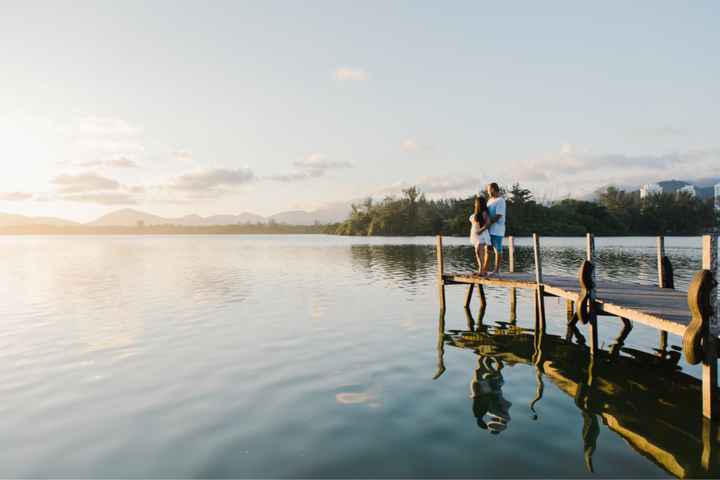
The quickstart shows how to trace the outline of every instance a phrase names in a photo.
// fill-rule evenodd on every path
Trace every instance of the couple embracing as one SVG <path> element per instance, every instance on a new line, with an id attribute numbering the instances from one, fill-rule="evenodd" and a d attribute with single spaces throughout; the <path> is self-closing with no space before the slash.
<path id="1" fill-rule="evenodd" d="M 480 276 L 490 275 L 499 273 L 502 256 L 502 244 L 505 233 L 506 211 L 506 203 L 496 182 L 492 182 L 487 187 L 488 199 L 481 195 L 475 197 L 474 213 L 469 218 L 471 225 L 470 240 L 474 247 Z M 488 271 L 491 249 L 495 252 L 495 262 L 493 272 Z"/>

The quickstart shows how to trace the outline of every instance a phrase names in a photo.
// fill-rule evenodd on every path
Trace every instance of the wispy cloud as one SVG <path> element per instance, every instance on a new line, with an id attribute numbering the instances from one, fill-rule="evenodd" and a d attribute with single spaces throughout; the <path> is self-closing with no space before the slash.
<path id="1" fill-rule="evenodd" d="M 628 136 L 633 137 L 667 138 L 668 137 L 679 137 L 686 136 L 690 133 L 685 129 L 667 125 L 665 126 L 632 129 L 628 132 Z"/>
<path id="2" fill-rule="evenodd" d="M 336 79 L 342 81 L 364 81 L 368 79 L 368 74 L 365 70 L 361 68 L 345 67 L 341 67 L 336 69 L 334 74 Z"/>
<path id="3" fill-rule="evenodd" d="M 200 191 L 213 189 L 217 187 L 235 187 L 248 184 L 255 181 L 256 177 L 251 169 L 244 167 L 236 169 L 205 169 L 180 175 L 172 182 L 171 187 L 178 190 L 191 191 Z"/>
<path id="4" fill-rule="evenodd" d="M 188 162 L 192 160 L 193 158 L 192 152 L 189 151 L 189 150 L 185 150 L 179 149 L 172 152 L 173 159 L 184 162 Z"/>
<path id="5" fill-rule="evenodd" d="M 63 174 L 54 178 L 51 182 L 59 187 L 61 193 L 72 193 L 89 192 L 105 190 L 115 190 L 120 188 L 121 184 L 115 180 L 90 172 L 77 174 Z"/>
<path id="6" fill-rule="evenodd" d="M 62 200 L 83 203 L 90 203 L 104 205 L 133 205 L 138 203 L 138 199 L 133 194 L 122 192 L 99 192 L 95 193 L 88 193 L 64 195 Z"/>
<path id="7" fill-rule="evenodd" d="M 111 168 L 139 168 L 139 164 L 135 161 L 125 157 L 120 157 L 109 160 L 96 160 L 84 161 L 68 163 L 64 162 L 59 164 L 62 165 L 86 168 L 100 168 L 104 167 Z"/>
<path id="8" fill-rule="evenodd" d="M 265 177 L 266 179 L 284 182 L 291 182 L 304 180 L 324 176 L 328 171 L 342 169 L 352 168 L 352 163 L 345 161 L 335 161 L 327 159 L 325 155 L 321 153 L 313 153 L 300 160 L 291 163 L 295 170 L 291 172 L 272 175 Z"/>
<path id="9" fill-rule="evenodd" d="M 478 176 L 458 175 L 446 175 L 444 176 L 427 176 L 418 178 L 414 181 L 401 180 L 373 192 L 373 196 L 392 195 L 400 194 L 403 190 L 415 186 L 422 192 L 431 196 L 441 197 L 446 196 L 461 196 L 470 195 L 478 192 L 482 190 L 484 183 L 483 178 Z"/>
<path id="10" fill-rule="evenodd" d="M 687 179 L 716 176 L 720 162 L 720 149 L 691 150 L 654 155 L 632 155 L 620 153 L 594 153 L 569 144 L 561 147 L 560 151 L 520 163 L 513 169 L 518 180 L 545 185 L 552 191 L 575 195 L 591 192 L 597 188 L 608 184 L 635 185 L 672 178 Z"/>
<path id="11" fill-rule="evenodd" d="M 21 192 L 0 192 L 0 201 L 23 201 L 31 199 L 35 196 L 31 193 Z"/>
<path id="12" fill-rule="evenodd" d="M 432 150 L 432 146 L 420 143 L 414 138 L 408 138 L 403 140 L 400 145 L 402 149 L 406 152 L 412 153 L 420 151 L 428 151 Z"/>

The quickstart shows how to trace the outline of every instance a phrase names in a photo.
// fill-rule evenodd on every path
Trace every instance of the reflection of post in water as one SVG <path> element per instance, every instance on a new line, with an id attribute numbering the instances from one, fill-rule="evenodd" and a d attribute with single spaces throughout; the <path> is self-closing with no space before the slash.
<path id="1" fill-rule="evenodd" d="M 543 374 L 541 366 L 536 366 L 536 394 L 534 398 L 529 405 L 529 407 L 532 413 L 532 420 L 538 420 L 538 415 L 535 409 L 535 405 L 542 399 L 544 391 L 544 387 Z"/>
<path id="2" fill-rule="evenodd" d="M 438 337 L 436 346 L 437 352 L 437 369 L 435 375 L 433 376 L 433 380 L 437 379 L 444 373 L 446 369 L 444 363 L 444 342 L 445 320 L 445 309 L 440 309 L 438 324 Z"/>
<path id="3" fill-rule="evenodd" d="M 624 342 L 632 330 L 633 328 L 632 324 L 627 318 L 620 317 L 620 319 L 623 323 L 623 327 L 621 331 L 610 348 L 609 352 L 612 357 L 617 357 L 620 353 L 621 350 L 624 345 Z"/>
<path id="4" fill-rule="evenodd" d="M 596 448 L 599 435 L 599 425 L 594 406 L 594 372 L 596 359 L 595 355 L 592 351 L 589 357 L 586 381 L 579 384 L 574 402 L 582 412 L 583 422 L 582 437 L 585 463 L 588 471 L 594 472 L 592 460 L 592 456 Z"/>
<path id="5" fill-rule="evenodd" d="M 510 323 L 514 326 L 517 322 L 517 288 L 510 288 Z M 508 247 L 509 251 L 508 258 L 508 265 L 510 274 L 515 272 L 514 236 L 508 236 Z"/>
<path id="6" fill-rule="evenodd" d="M 711 420 L 706 417 L 703 417 L 703 433 L 702 431 L 703 448 L 701 460 L 701 465 L 705 473 L 711 473 L 713 464 L 716 462 L 715 453 L 713 447 L 715 442 L 716 442 L 718 431 L 716 422 Z"/>

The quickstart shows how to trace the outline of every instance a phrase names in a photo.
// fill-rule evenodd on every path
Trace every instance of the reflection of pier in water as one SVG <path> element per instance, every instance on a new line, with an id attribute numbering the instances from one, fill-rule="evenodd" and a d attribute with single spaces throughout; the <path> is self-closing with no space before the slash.
<path id="1" fill-rule="evenodd" d="M 482 318 L 485 311 L 481 308 L 477 323 L 466 308 L 467 330 L 446 330 L 444 309 L 440 314 L 438 334 L 438 367 L 434 378 L 438 378 L 445 370 L 443 358 L 445 346 L 472 349 L 478 356 L 478 367 L 492 363 L 489 368 L 490 376 L 501 373 L 503 368 L 521 364 L 535 366 L 537 389 L 534 399 L 528 407 L 535 417 L 541 416 L 544 382 L 546 378 L 571 397 L 583 418 L 582 438 L 587 468 L 593 470 L 592 458 L 600 431 L 600 421 L 612 431 L 621 436 L 633 449 L 673 475 L 681 478 L 703 476 L 719 477 L 720 468 L 715 451 L 719 440 L 716 425 L 699 415 L 701 381 L 682 372 L 678 364 L 680 353 L 674 350 L 659 351 L 655 354 L 625 347 L 623 341 L 628 332 L 628 325 L 620 332 L 616 341 L 607 351 L 601 350 L 592 356 L 583 336 L 573 326 L 569 326 L 565 336 L 550 335 L 519 327 L 513 323 L 498 322 L 494 325 L 483 325 Z M 500 419 L 502 430 L 509 419 L 509 414 L 507 419 Z M 503 399 L 498 387 L 494 394 Z"/>

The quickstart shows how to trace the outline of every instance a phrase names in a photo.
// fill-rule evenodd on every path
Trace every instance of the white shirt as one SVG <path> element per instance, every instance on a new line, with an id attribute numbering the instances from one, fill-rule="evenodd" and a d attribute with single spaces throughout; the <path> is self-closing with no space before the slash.
<path id="1" fill-rule="evenodd" d="M 494 221 L 497 215 L 503 216 L 489 227 L 489 234 L 495 236 L 505 236 L 506 208 L 506 200 L 502 197 L 497 197 L 488 199 L 488 209 L 490 213 L 491 221 Z"/>

